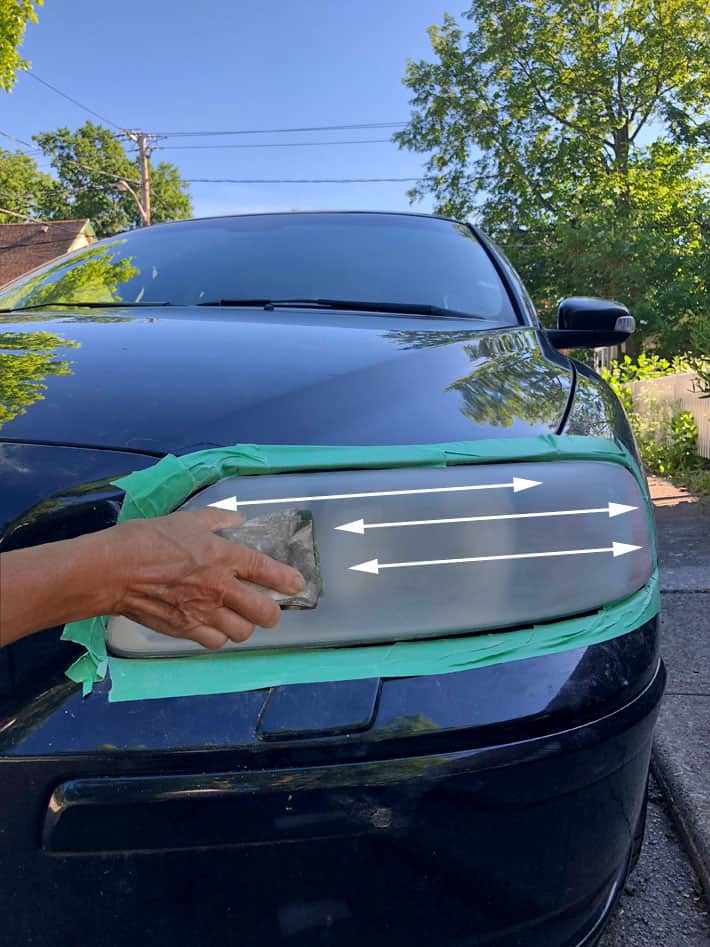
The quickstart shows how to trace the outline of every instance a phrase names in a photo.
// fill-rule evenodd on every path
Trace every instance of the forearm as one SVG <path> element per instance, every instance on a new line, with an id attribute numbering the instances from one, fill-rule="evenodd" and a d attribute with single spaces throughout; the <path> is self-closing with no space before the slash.
<path id="1" fill-rule="evenodd" d="M 110 610 L 114 599 L 112 566 L 108 552 L 107 530 L 73 539 L 0 554 L 0 647 L 41 629 L 104 613 Z"/>
<path id="2" fill-rule="evenodd" d="M 229 641 L 242 642 L 253 632 L 255 625 L 274 628 L 280 617 L 280 608 L 269 596 L 252 588 L 254 584 L 291 596 L 303 590 L 303 578 L 295 569 L 215 534 L 220 528 L 240 525 L 244 514 L 207 509 L 142 520 L 132 520 L 76 539 L 0 554 L 0 647 L 41 629 L 103 614 L 123 614 L 163 634 L 188 638 L 214 650 Z"/>

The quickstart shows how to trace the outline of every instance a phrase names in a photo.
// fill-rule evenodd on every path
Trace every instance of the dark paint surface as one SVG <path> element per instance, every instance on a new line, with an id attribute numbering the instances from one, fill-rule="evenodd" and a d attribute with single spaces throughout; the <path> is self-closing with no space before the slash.
<path id="1" fill-rule="evenodd" d="M 618 399 L 608 384 L 588 366 L 575 362 L 575 388 L 573 401 L 564 428 L 564 433 L 572 435 L 590 435 L 619 441 L 636 459 L 641 469 L 642 465 L 628 420 Z"/>
<path id="2" fill-rule="evenodd" d="M 210 446 L 239 443 L 326 444 L 404 444 L 556 432 L 562 420 L 573 380 L 569 362 L 531 328 L 504 330 L 470 320 L 434 320 L 346 314 L 187 308 L 140 310 L 140 316 L 118 309 L 103 319 L 100 311 L 35 316 L 28 313 L 22 321 L 2 324 L 2 335 L 16 338 L 13 352 L 0 357 L 0 370 L 48 346 L 64 369 L 26 382 L 24 411 L 7 410 L 0 438 L 86 445 L 161 453 L 183 453 Z"/>
<path id="3" fill-rule="evenodd" d="M 663 683 L 662 667 L 636 699 L 579 727 L 556 731 L 550 724 L 539 738 L 520 726 L 513 743 L 468 731 L 459 745 L 404 743 L 411 755 L 347 763 L 337 760 L 348 740 L 322 745 L 320 758 L 276 762 L 273 753 L 247 759 L 230 750 L 171 754 L 105 752 L 100 754 L 0 762 L 0 805 L 15 816 L 2 822 L 0 872 L 16 881 L 0 888 L 4 944 L 31 943 L 44 947 L 73 944 L 79 923 L 83 939 L 109 947 L 134 941 L 165 945 L 202 943 L 332 945 L 448 943 L 536 947 L 579 944 L 605 917 L 623 880 L 642 811 L 653 724 Z M 53 910 L 38 914 L 32 892 L 40 891 Z"/>
<path id="4" fill-rule="evenodd" d="M 268 721 L 269 691 L 109 705 L 105 682 L 86 700 L 61 672 L 68 662 L 68 647 L 51 642 L 52 662 L 16 681 L 17 654 L 0 656 L 0 857 L 0 946 L 74 947 L 78 939 L 108 947 L 125 943 L 331 946 L 448 943 L 510 947 L 572 947 L 597 932 L 624 877 L 641 818 L 652 730 L 664 682 L 655 623 L 595 647 L 442 676 L 363 682 L 354 701 L 345 686 L 304 695 L 296 715 L 288 715 L 288 698 L 273 691 L 275 733 L 259 731 L 259 720 Z M 22 333 L 26 354 L 49 354 L 60 364 L 26 380 L 22 404 L 9 405 L 0 438 L 120 448 L 114 451 L 0 444 L 0 529 L 6 549 L 100 528 L 112 521 L 120 497 L 104 480 L 152 462 L 153 457 L 121 451 L 177 452 L 240 441 L 271 443 L 413 443 L 551 432 L 594 433 L 631 444 L 623 412 L 592 373 L 578 372 L 535 329 L 481 332 L 486 327 L 371 316 L 213 312 L 206 317 L 187 310 L 134 319 L 40 316 L 2 330 Z M 81 343 L 63 350 L 62 339 Z"/>
<path id="5" fill-rule="evenodd" d="M 287 739 L 262 745 L 261 722 L 269 707 L 270 689 L 231 694 L 113 703 L 108 703 L 108 682 L 99 683 L 89 698 L 82 698 L 79 688 L 57 674 L 31 702 L 9 705 L 0 717 L 0 752 L 13 757 L 44 757 L 59 754 L 148 751 L 167 752 L 221 750 L 284 760 L 331 761 L 397 752 L 392 743 L 401 745 L 401 752 L 412 753 L 411 741 L 431 749 L 445 734 L 447 739 L 494 742 L 580 725 L 633 699 L 654 675 L 658 661 L 658 638 L 655 620 L 632 634 L 601 644 L 542 657 L 442 675 L 384 680 L 369 727 L 355 737 L 318 742 Z M 313 684 L 300 687 L 301 705 L 291 719 L 294 732 L 330 730 L 335 719 L 341 729 L 349 713 L 358 730 L 363 719 L 363 703 L 351 701 L 351 682 L 337 682 L 341 686 Z M 287 730 L 286 718 L 278 715 L 278 730 Z M 329 691 L 327 704 L 322 700 L 323 688 Z M 366 687 L 363 700 L 367 701 L 371 686 Z M 405 751 L 402 738 L 410 738 Z"/>

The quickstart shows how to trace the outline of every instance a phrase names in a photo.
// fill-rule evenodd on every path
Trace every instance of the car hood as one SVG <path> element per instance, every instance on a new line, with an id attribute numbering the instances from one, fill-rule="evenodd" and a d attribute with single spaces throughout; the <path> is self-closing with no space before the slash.
<path id="1" fill-rule="evenodd" d="M 569 361 L 550 346 L 542 332 L 526 327 L 502 329 L 480 322 L 301 311 L 173 309 L 115 309 L 9 315 L 0 327 L 0 439 L 135 450 L 161 454 L 243 442 L 294 444 L 399 444 L 549 433 L 559 430 L 568 404 L 573 376 Z"/>

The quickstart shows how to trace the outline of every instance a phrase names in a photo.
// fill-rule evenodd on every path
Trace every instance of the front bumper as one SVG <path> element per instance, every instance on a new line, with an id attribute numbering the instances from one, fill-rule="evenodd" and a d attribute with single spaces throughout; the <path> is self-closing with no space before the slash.
<path id="1" fill-rule="evenodd" d="M 626 873 L 642 810 L 653 728 L 666 676 L 656 658 L 648 680 L 631 698 L 604 713 L 564 729 L 551 709 L 547 722 L 503 741 L 497 725 L 446 741 L 438 734 L 404 740 L 411 753 L 395 759 L 352 749 L 337 762 L 290 763 L 273 769 L 265 758 L 207 751 L 175 754 L 105 754 L 0 758 L 0 809 L 13 818 L 3 819 L 0 876 L 16 880 L 3 886 L 3 944 L 61 945 L 83 940 L 109 947 L 130 942 L 173 945 L 217 942 L 237 945 L 390 945 L 394 943 L 559 947 L 591 942 Z M 37 912 L 39 896 L 52 911 Z M 495 668 L 464 673 L 480 677 Z"/>

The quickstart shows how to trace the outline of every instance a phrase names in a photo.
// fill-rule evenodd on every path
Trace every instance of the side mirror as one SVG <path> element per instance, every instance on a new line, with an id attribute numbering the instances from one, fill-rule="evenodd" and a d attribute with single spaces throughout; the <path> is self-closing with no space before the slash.
<path id="1" fill-rule="evenodd" d="M 558 348 L 600 347 L 619 344 L 627 339 L 635 331 L 635 320 L 623 304 L 613 301 L 591 297 L 568 297 L 561 302 L 558 308 L 558 328 L 546 332 L 553 345 Z"/>

